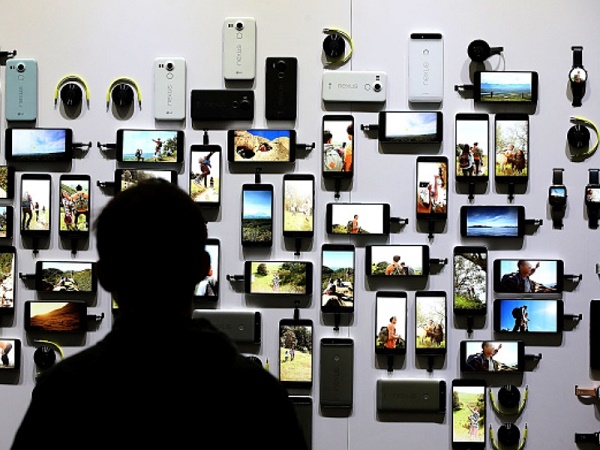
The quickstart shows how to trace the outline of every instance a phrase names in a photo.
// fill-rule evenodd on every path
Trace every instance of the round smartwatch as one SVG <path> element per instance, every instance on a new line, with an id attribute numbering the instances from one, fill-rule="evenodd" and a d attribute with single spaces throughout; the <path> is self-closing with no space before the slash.
<path id="1" fill-rule="evenodd" d="M 571 105 L 577 107 L 582 106 L 582 100 L 585 94 L 586 88 L 586 84 L 588 75 L 582 64 L 582 56 L 583 46 L 572 46 L 573 56 L 573 65 L 569 73 L 569 78 L 573 99 Z"/>
<path id="2" fill-rule="evenodd" d="M 549 187 L 548 200 L 551 207 L 551 215 L 553 222 L 553 226 L 556 228 L 562 228 L 563 224 L 562 221 L 564 217 L 567 201 L 567 189 L 563 182 L 563 173 L 564 169 L 560 168 L 553 168 L 553 174 L 552 185 Z"/>
<path id="3" fill-rule="evenodd" d="M 589 181 L 585 188 L 585 202 L 587 209 L 589 227 L 594 229 L 598 228 L 598 224 L 600 205 L 600 169 L 594 168 L 596 169 L 589 169 Z"/>

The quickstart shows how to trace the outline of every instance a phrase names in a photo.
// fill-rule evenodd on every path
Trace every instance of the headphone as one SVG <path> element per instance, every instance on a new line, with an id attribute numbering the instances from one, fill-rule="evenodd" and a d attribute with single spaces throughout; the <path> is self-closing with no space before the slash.
<path id="1" fill-rule="evenodd" d="M 34 353 L 34 361 L 38 371 L 38 376 L 43 371 L 53 366 L 56 362 L 56 353 L 59 353 L 60 359 L 64 359 L 64 354 L 62 348 L 56 343 L 48 340 L 41 339 L 33 341 L 36 343 L 43 344 L 37 348 Z"/>
<path id="2" fill-rule="evenodd" d="M 592 155 L 597 150 L 599 143 L 599 139 L 600 133 L 596 124 L 590 120 L 579 116 L 570 116 L 570 121 L 575 124 L 567 131 L 567 139 L 572 149 L 580 150 L 589 147 L 590 132 L 587 127 L 591 127 L 596 134 L 596 141 L 594 145 L 586 150 L 572 156 L 579 158 L 586 158 Z"/>
<path id="3" fill-rule="evenodd" d="M 478 39 L 471 42 L 468 47 L 467 50 L 468 55 L 472 61 L 481 63 L 487 59 L 492 55 L 499 54 L 503 51 L 503 47 L 490 47 L 488 43 L 482 39 Z"/>
<path id="4" fill-rule="evenodd" d="M 133 91 L 132 87 L 136 90 L 139 107 L 141 108 L 142 97 L 140 88 L 133 78 L 125 77 L 119 77 L 110 84 L 106 94 L 106 101 L 107 111 L 108 111 L 111 99 L 117 106 L 122 107 L 130 105 L 133 100 Z"/>
<path id="5" fill-rule="evenodd" d="M 324 28 L 322 32 L 328 34 L 323 41 L 323 50 L 329 61 L 326 65 L 337 64 L 345 64 L 351 57 L 354 49 L 352 37 L 346 32 L 337 28 Z M 346 52 L 346 43 L 347 41 L 350 48 Z"/>
<path id="6" fill-rule="evenodd" d="M 525 425 L 523 435 L 523 440 L 519 443 L 521 436 L 520 429 L 514 424 L 508 423 L 502 425 L 498 430 L 498 440 L 501 444 L 510 448 L 514 448 L 518 444 L 517 450 L 522 450 L 525 445 L 527 438 L 527 422 Z M 499 450 L 500 448 L 495 440 L 492 426 L 491 423 L 489 429 L 492 446 L 495 450 Z"/>
<path id="7" fill-rule="evenodd" d="M 521 400 L 521 394 L 517 386 L 510 384 L 502 386 L 498 393 L 499 407 L 496 403 L 493 392 L 490 388 L 489 392 L 490 402 L 493 408 L 496 413 L 505 415 L 509 414 L 513 415 L 517 415 L 522 412 L 526 405 L 528 394 L 528 385 L 525 386 L 522 403 Z"/>
<path id="8" fill-rule="evenodd" d="M 59 95 L 64 104 L 70 106 L 76 106 L 82 101 L 82 91 L 80 85 L 84 87 L 86 102 L 89 110 L 90 93 L 88 86 L 83 78 L 75 74 L 69 74 L 59 80 L 56 86 L 54 96 L 54 105 L 57 106 Z"/>

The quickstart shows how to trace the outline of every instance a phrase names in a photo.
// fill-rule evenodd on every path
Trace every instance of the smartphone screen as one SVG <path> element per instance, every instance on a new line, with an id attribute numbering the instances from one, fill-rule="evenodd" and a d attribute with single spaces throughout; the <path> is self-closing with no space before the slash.
<path id="1" fill-rule="evenodd" d="M 322 244 L 321 288 L 321 311 L 325 313 L 350 313 L 354 311 L 355 250 L 354 245 L 350 244 Z"/>
<path id="2" fill-rule="evenodd" d="M 471 183 L 482 182 L 487 182 L 489 178 L 489 115 L 484 113 L 458 113 L 455 117 L 455 160 L 456 180 L 460 182 L 467 182 Z"/>
<path id="3" fill-rule="evenodd" d="M 365 253 L 365 272 L 367 276 L 376 277 L 400 277 L 429 276 L 429 246 L 425 245 L 389 244 L 381 244 L 379 245 L 367 245 Z"/>
<path id="4" fill-rule="evenodd" d="M 474 98 L 475 102 L 489 103 L 519 103 L 532 104 L 537 102 L 538 92 L 538 76 L 537 72 L 527 71 L 476 71 L 474 74 Z"/>
<path id="5" fill-rule="evenodd" d="M 242 187 L 241 230 L 241 240 L 243 246 L 268 247 L 272 246 L 273 222 L 273 186 L 269 184 L 244 184 Z"/>
<path id="6" fill-rule="evenodd" d="M 116 157 L 118 162 L 155 163 L 160 163 L 164 164 L 173 163 L 180 163 L 183 161 L 184 133 L 182 130 L 145 130 L 117 129 Z"/>
<path id="7" fill-rule="evenodd" d="M 506 333 L 558 333 L 563 331 L 564 309 L 564 304 L 562 300 L 554 299 L 496 299 L 494 302 L 494 331 Z"/>
<path id="8" fill-rule="evenodd" d="M 564 264 L 563 260 L 555 259 L 535 260 L 529 259 L 496 259 L 494 262 L 494 291 L 504 293 L 512 293 L 517 294 L 521 293 L 542 294 L 558 294 L 562 292 L 564 287 Z"/>
<path id="9" fill-rule="evenodd" d="M 498 113 L 495 117 L 495 180 L 502 183 L 527 183 L 529 172 L 529 116 L 525 114 Z"/>
<path id="10" fill-rule="evenodd" d="M 91 200 L 90 175 L 62 174 L 59 179 L 60 189 L 59 214 L 59 234 L 64 237 L 68 237 L 75 238 L 88 236 L 91 222 L 90 214 L 91 208 Z"/>
<path id="11" fill-rule="evenodd" d="M 376 311 L 375 334 L 375 354 L 406 354 L 407 322 L 407 293 L 402 291 L 378 291 L 376 294 Z"/>
<path id="12" fill-rule="evenodd" d="M 447 204 L 448 198 L 447 194 L 448 182 L 448 159 L 444 156 L 417 156 L 417 176 L 416 180 L 417 184 L 416 189 L 417 197 L 416 201 L 417 209 L 417 219 L 438 220 L 446 219 L 447 215 Z"/>
<path id="13" fill-rule="evenodd" d="M 68 333 L 83 332 L 87 330 L 86 323 L 87 306 L 85 302 L 76 300 L 71 301 L 59 300 L 55 301 L 41 300 L 31 300 L 25 302 L 25 330 L 35 332 L 45 332 Z"/>
<path id="14" fill-rule="evenodd" d="M 190 177 L 189 190 L 191 198 L 196 202 L 206 206 L 219 206 L 221 199 L 221 177 L 222 149 L 220 145 L 208 144 L 210 145 L 192 145 L 190 149 Z"/>
<path id="15" fill-rule="evenodd" d="M 285 174 L 283 177 L 283 235 L 286 237 L 294 237 L 299 238 L 314 236 L 314 212 L 315 190 L 315 179 L 313 174 Z"/>
<path id="16" fill-rule="evenodd" d="M 14 178 L 15 170 L 13 166 L 5 165 L 0 165 L 0 199 L 13 199 L 14 195 Z"/>
<path id="17" fill-rule="evenodd" d="M 417 291 L 415 294 L 415 326 L 416 334 L 415 338 L 417 355 L 428 355 L 445 354 L 447 349 L 446 340 L 447 321 L 446 304 L 446 293 L 443 291 Z"/>
<path id="18" fill-rule="evenodd" d="M 524 346 L 523 341 L 469 340 L 460 342 L 460 359 L 461 371 L 466 372 L 487 373 L 524 372 Z"/>
<path id="19" fill-rule="evenodd" d="M 419 112 L 421 111 L 380 111 L 378 117 L 378 141 L 401 144 L 436 144 L 442 142 L 443 134 L 443 113 L 439 111 Z"/>
<path id="20" fill-rule="evenodd" d="M 390 205 L 386 203 L 328 203 L 326 206 L 326 221 L 327 233 L 339 235 L 387 235 L 390 231 Z"/>
<path id="21" fill-rule="evenodd" d="M 0 360 L 3 364 L 0 364 L 0 372 L 4 370 L 15 370 L 20 368 L 21 352 L 21 340 L 12 338 L 6 338 L 4 337 L 0 339 Z"/>
<path id="22" fill-rule="evenodd" d="M 309 319 L 281 319 L 279 323 L 279 381 L 287 388 L 311 388 L 313 380 L 313 322 Z"/>
<path id="23" fill-rule="evenodd" d="M 0 314 L 14 312 L 15 275 L 16 259 L 16 248 L 13 246 L 0 246 Z"/>
<path id="24" fill-rule="evenodd" d="M 153 178 L 159 178 L 173 183 L 177 183 L 177 172 L 174 170 L 158 170 L 136 169 L 115 169 L 115 192 L 123 191 L 136 185 L 141 181 Z"/>
<path id="25" fill-rule="evenodd" d="M 354 118 L 350 115 L 327 115 L 323 117 L 322 131 L 323 133 L 323 169 L 322 174 L 324 178 L 352 178 L 354 170 Z"/>
<path id="26" fill-rule="evenodd" d="M 228 162 L 244 163 L 253 162 L 263 163 L 294 162 L 296 157 L 296 134 L 295 130 L 256 129 L 247 129 L 243 130 L 228 130 Z"/>
<path id="27" fill-rule="evenodd" d="M 96 262 L 74 261 L 36 261 L 35 285 L 36 291 L 45 292 L 91 293 L 97 291 L 97 279 Z"/>
<path id="28" fill-rule="evenodd" d="M 469 379 L 453 379 L 452 384 L 452 448 L 457 450 L 482 449 L 486 448 L 486 438 L 487 434 L 486 425 L 486 408 L 487 404 L 486 389 L 487 384 L 485 380 Z"/>
<path id="29" fill-rule="evenodd" d="M 13 236 L 14 209 L 13 206 L 8 205 L 0 206 L 0 238 L 12 238 Z"/>
<path id="30" fill-rule="evenodd" d="M 201 300 L 214 301 L 218 300 L 219 290 L 220 260 L 220 240 L 215 238 L 207 238 L 205 245 L 205 249 L 210 258 L 210 264 L 209 271 L 206 277 L 196 285 L 194 296 L 196 300 Z"/>
<path id="31" fill-rule="evenodd" d="M 244 274 L 244 282 L 245 292 L 249 294 L 293 295 L 308 295 L 312 294 L 312 281 L 313 267 L 312 262 L 306 261 L 272 261 L 245 261 Z"/>
<path id="32" fill-rule="evenodd" d="M 487 311 L 488 294 L 487 290 L 488 268 L 488 252 L 487 247 L 481 246 L 455 246 L 453 252 L 453 310 L 456 315 L 485 315 Z"/>
<path id="33" fill-rule="evenodd" d="M 462 237 L 487 237 L 510 238 L 518 238 L 523 236 L 525 231 L 525 210 L 523 206 L 517 205 L 462 205 L 460 212 L 460 228 Z"/>
<path id="34" fill-rule="evenodd" d="M 27 236 L 49 236 L 51 227 L 51 176 L 48 174 L 28 174 L 21 175 L 21 211 L 20 230 L 22 235 Z"/>
<path id="35" fill-rule="evenodd" d="M 72 157 L 72 130 L 61 128 L 29 128 L 25 129 L 17 128 L 6 128 L 5 133 L 6 160 L 17 162 L 38 162 L 61 161 L 70 161 Z"/>

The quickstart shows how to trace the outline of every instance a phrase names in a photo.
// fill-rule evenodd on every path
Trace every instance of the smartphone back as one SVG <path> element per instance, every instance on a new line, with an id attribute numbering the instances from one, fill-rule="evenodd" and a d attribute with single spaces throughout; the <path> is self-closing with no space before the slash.
<path id="1" fill-rule="evenodd" d="M 186 111 L 186 62 L 184 58 L 180 57 L 160 57 L 155 59 L 154 68 L 154 111 L 155 119 L 160 120 L 181 120 L 185 119 Z"/>
<path id="2" fill-rule="evenodd" d="M 410 35 L 409 48 L 409 52 L 408 97 L 409 102 L 441 102 L 443 99 L 443 83 L 444 79 L 443 74 L 443 39 L 441 34 L 437 33 L 414 33 Z"/>
<path id="3" fill-rule="evenodd" d="M 445 412 L 446 406 L 446 383 L 444 380 L 422 379 L 378 379 L 376 386 L 376 408 L 379 413 L 438 413 Z"/>
<path id="4" fill-rule="evenodd" d="M 223 76 L 225 80 L 254 80 L 256 71 L 256 23 L 254 18 L 248 17 L 229 17 L 225 19 L 222 30 L 223 48 Z"/>
<path id="5" fill-rule="evenodd" d="M 235 343 L 242 344 L 261 344 L 261 313 L 257 311 L 210 310 L 206 309 L 194 309 L 192 319 L 199 319 L 203 318 L 207 320 L 217 328 L 230 337 Z"/>
<path id="6" fill-rule="evenodd" d="M 353 395 L 354 343 L 352 339 L 348 338 L 322 338 L 320 344 L 320 405 L 322 409 L 329 410 L 334 410 L 339 413 L 346 411 L 348 415 L 353 405 Z"/>
<path id="7" fill-rule="evenodd" d="M 265 117 L 269 120 L 295 120 L 297 113 L 297 58 L 293 57 L 267 57 L 265 71 L 265 90 L 266 94 L 265 103 Z"/>
<path id="8" fill-rule="evenodd" d="M 7 121 L 35 121 L 37 117 L 37 94 L 38 76 L 37 61 L 32 58 L 20 58 L 16 59 L 10 59 L 7 65 L 5 77 L 5 112 Z"/>

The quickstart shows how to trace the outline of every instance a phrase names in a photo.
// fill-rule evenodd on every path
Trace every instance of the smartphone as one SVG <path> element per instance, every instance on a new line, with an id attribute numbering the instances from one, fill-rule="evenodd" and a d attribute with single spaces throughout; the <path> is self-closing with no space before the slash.
<path id="1" fill-rule="evenodd" d="M 58 203 L 59 209 L 58 213 L 59 219 L 59 236 L 67 238 L 84 238 L 89 236 L 91 220 L 91 194 L 90 175 L 61 174 L 59 178 L 60 200 Z"/>
<path id="2" fill-rule="evenodd" d="M 20 368 L 21 352 L 21 342 L 19 339 L 11 338 L 6 338 L 2 337 L 4 338 L 0 338 L 0 363 L 0 373 L 4 370 L 17 370 Z"/>
<path id="3" fill-rule="evenodd" d="M 16 248 L 11 245 L 0 246 L 0 314 L 14 313 L 15 276 L 16 260 Z"/>
<path id="4" fill-rule="evenodd" d="M 13 232 L 14 226 L 13 224 L 14 210 L 13 206 L 7 205 L 0 205 L 0 238 L 13 238 Z"/>
<path id="5" fill-rule="evenodd" d="M 487 432 L 486 426 L 487 419 L 486 414 L 487 410 L 486 381 L 482 379 L 459 379 L 452 380 L 452 448 L 458 450 L 470 450 L 485 449 Z"/>
<path id="6" fill-rule="evenodd" d="M 536 104 L 538 97 L 538 73 L 533 71 L 476 71 L 474 74 L 474 101 L 482 103 L 499 103 Z"/>
<path id="7" fill-rule="evenodd" d="M 419 277 L 429 275 L 429 245 L 389 244 L 375 244 L 365 246 L 365 261 L 366 275 L 370 277 L 394 277 L 398 276 Z"/>
<path id="8" fill-rule="evenodd" d="M 116 158 L 118 162 L 163 164 L 174 163 L 180 163 L 183 161 L 184 139 L 184 130 L 147 130 L 117 129 Z"/>
<path id="9" fill-rule="evenodd" d="M 15 170 L 13 166 L 7 165 L 0 165 L 0 199 L 14 199 L 14 191 L 15 181 L 14 183 Z"/>
<path id="10" fill-rule="evenodd" d="M 306 261 L 245 261 L 244 272 L 244 280 L 245 292 L 249 294 L 286 295 L 312 295 L 312 282 L 313 266 L 312 262 Z"/>
<path id="11" fill-rule="evenodd" d="M 297 395 L 290 395 L 289 397 L 292 402 L 307 445 L 308 450 L 312 449 L 313 409 L 313 400 L 311 396 Z"/>
<path id="12" fill-rule="evenodd" d="M 564 316 L 564 304 L 562 300 L 556 299 L 502 299 L 494 299 L 494 331 L 504 333 L 526 333 L 531 334 L 535 333 L 550 334 L 563 332 Z"/>
<path id="13" fill-rule="evenodd" d="M 442 142 L 443 138 L 443 113 L 440 111 L 380 111 L 378 115 L 378 140 L 385 143 L 408 144 L 437 144 Z"/>
<path id="14" fill-rule="evenodd" d="M 508 341 L 486 340 L 469 340 L 460 342 L 460 366 L 462 372 L 485 373 L 491 373 L 524 372 L 524 342 L 519 340 Z"/>
<path id="15" fill-rule="evenodd" d="M 444 90 L 444 55 L 443 36 L 439 33 L 412 33 L 410 36 L 408 58 L 408 98 L 409 102 L 433 102 L 437 103 L 442 102 Z"/>
<path id="16" fill-rule="evenodd" d="M 530 159 L 529 144 L 529 117 L 527 114 L 515 113 L 498 113 L 495 117 L 495 181 L 501 183 L 523 184 L 527 182 L 529 174 Z"/>
<path id="17" fill-rule="evenodd" d="M 354 341 L 350 338 L 330 338 L 321 338 L 320 345 L 320 381 L 319 385 L 320 395 L 320 407 L 324 410 L 331 410 L 349 413 L 353 406 L 354 350 Z"/>
<path id="18" fill-rule="evenodd" d="M 257 183 L 253 184 L 242 184 L 241 230 L 241 241 L 243 246 L 264 247 L 269 247 L 272 245 L 273 223 L 273 185 L 269 184 L 264 184 Z"/>
<path id="19" fill-rule="evenodd" d="M 386 203 L 328 203 L 326 206 L 326 225 L 327 233 L 338 235 L 353 235 L 357 234 L 366 235 L 388 235 L 390 231 L 390 205 Z"/>
<path id="20" fill-rule="evenodd" d="M 177 183 L 177 179 L 178 173 L 174 170 L 158 170 L 136 169 L 127 169 L 122 168 L 118 169 L 115 169 L 115 177 L 114 181 L 115 185 L 115 192 L 123 191 L 136 185 L 141 181 L 148 179 L 155 178 L 163 179 L 172 183 Z"/>
<path id="21" fill-rule="evenodd" d="M 375 353 L 385 355 L 406 354 L 407 322 L 407 293 L 403 291 L 376 291 L 376 299 L 375 346 Z"/>
<path id="22" fill-rule="evenodd" d="M 182 57 L 157 57 L 154 62 L 154 116 L 156 120 L 184 120 L 186 115 L 186 60 Z"/>
<path id="23" fill-rule="evenodd" d="M 446 292 L 442 291 L 416 291 L 415 296 L 415 350 L 417 355 L 434 355 L 445 354 L 447 350 L 447 319 Z"/>
<path id="24" fill-rule="evenodd" d="M 324 313 L 354 313 L 355 262 L 355 246 L 351 244 L 339 244 L 327 243 L 322 245 L 321 250 L 321 311 Z"/>
<path id="25" fill-rule="evenodd" d="M 51 175 L 47 173 L 25 173 L 21 175 L 21 205 L 20 232 L 22 236 L 45 237 L 50 235 L 51 223 Z"/>
<path id="26" fill-rule="evenodd" d="M 425 413 L 436 414 L 445 413 L 446 407 L 446 384 L 445 380 L 427 379 L 417 379 L 413 378 L 405 379 L 378 379 L 376 385 L 376 409 L 378 413 Z"/>
<path id="27" fill-rule="evenodd" d="M 484 246 L 455 246 L 453 250 L 453 313 L 460 316 L 466 315 L 471 316 L 483 316 L 487 314 L 488 292 L 487 288 L 488 272 L 488 249 Z"/>
<path id="28" fill-rule="evenodd" d="M 254 108 L 255 98 L 253 90 L 239 89 L 193 89 L 191 92 L 191 109 L 190 114 L 193 121 L 200 121 L 213 123 L 217 121 L 252 121 L 254 118 Z"/>
<path id="29" fill-rule="evenodd" d="M 296 158 L 296 134 L 295 130 L 287 129 L 249 129 L 245 130 L 228 130 L 228 162 L 245 163 L 252 162 L 263 163 L 294 162 Z"/>
<path id="30" fill-rule="evenodd" d="M 508 293 L 555 294 L 562 293 L 564 288 L 564 261 L 559 259 L 544 259 L 540 260 L 503 258 L 494 260 L 493 271 L 494 291 L 504 293 Z"/>
<path id="31" fill-rule="evenodd" d="M 202 309 L 194 309 L 192 319 L 199 319 L 203 318 L 207 320 L 218 329 L 227 335 L 237 344 L 261 344 L 262 314 L 258 311 L 240 310 Z"/>
<path id="32" fill-rule="evenodd" d="M 256 22 L 254 18 L 250 17 L 226 17 L 222 27 L 223 53 L 223 76 L 225 80 L 254 80 L 256 71 Z"/>
<path id="33" fill-rule="evenodd" d="M 456 181 L 472 183 L 487 182 L 489 178 L 489 115 L 485 113 L 457 113 L 455 116 L 455 165 Z"/>
<path id="34" fill-rule="evenodd" d="M 190 150 L 190 178 L 189 189 L 191 198 L 196 202 L 204 206 L 216 207 L 220 206 L 222 189 L 221 185 L 222 173 L 222 146 L 215 144 L 209 144 L 207 145 L 191 145 Z"/>
<path id="35" fill-rule="evenodd" d="M 283 237 L 308 238 L 313 237 L 314 233 L 314 213 L 315 191 L 315 179 L 313 174 L 306 174 L 286 173 L 283 177 Z"/>
<path id="36" fill-rule="evenodd" d="M 600 368 L 600 300 L 596 299 L 590 300 L 589 341 L 589 361 L 590 369 L 596 370 Z"/>
<path id="37" fill-rule="evenodd" d="M 311 388 L 313 383 L 313 323 L 311 319 L 288 319 L 284 318 L 279 321 L 279 379 L 285 388 Z"/>
<path id="38" fill-rule="evenodd" d="M 35 280 L 35 289 L 40 292 L 85 293 L 92 293 L 97 291 L 97 269 L 96 262 L 76 261 L 36 261 Z"/>
<path id="39" fill-rule="evenodd" d="M 267 57 L 265 61 L 265 117 L 269 120 L 295 120 L 297 115 L 297 77 L 298 63 L 296 57 Z"/>
<path id="40" fill-rule="evenodd" d="M 462 205 L 460 212 L 460 228 L 462 237 L 488 237 L 511 238 L 518 238 L 523 237 L 525 230 L 525 211 L 523 206 L 517 205 Z"/>
<path id="41" fill-rule="evenodd" d="M 354 139 L 354 117 L 351 115 L 325 115 L 322 121 L 323 144 L 322 175 L 325 178 L 349 178 L 353 177 L 354 169 L 354 159 L 353 155 Z"/>
<path id="42" fill-rule="evenodd" d="M 76 300 L 58 300 L 54 301 L 42 300 L 30 300 L 25 302 L 25 307 L 24 311 L 25 315 L 24 326 L 26 331 L 31 332 L 70 333 L 79 333 L 87 331 L 87 306 L 84 301 Z"/>
<path id="43" fill-rule="evenodd" d="M 422 155 L 417 157 L 416 166 L 417 164 L 416 189 L 417 196 L 416 203 L 416 214 L 418 220 L 446 220 L 448 213 L 448 160 L 446 156 L 424 156 Z"/>
<path id="44" fill-rule="evenodd" d="M 4 91 L 5 97 L 5 117 L 7 121 L 35 121 L 37 118 L 38 84 L 38 68 L 37 61 L 32 58 L 13 58 L 7 61 L 6 67 Z"/>
<path id="45" fill-rule="evenodd" d="M 220 256 L 220 240 L 216 238 L 207 238 L 205 245 L 205 250 L 210 257 L 210 267 L 207 276 L 197 284 L 194 293 L 195 300 L 206 301 L 217 301 L 219 296 Z"/>
<path id="46" fill-rule="evenodd" d="M 16 128 L 7 128 L 5 131 L 5 138 L 6 160 L 10 162 L 51 162 L 70 161 L 72 157 L 72 130 L 67 128 L 30 128 L 26 129 Z"/>

